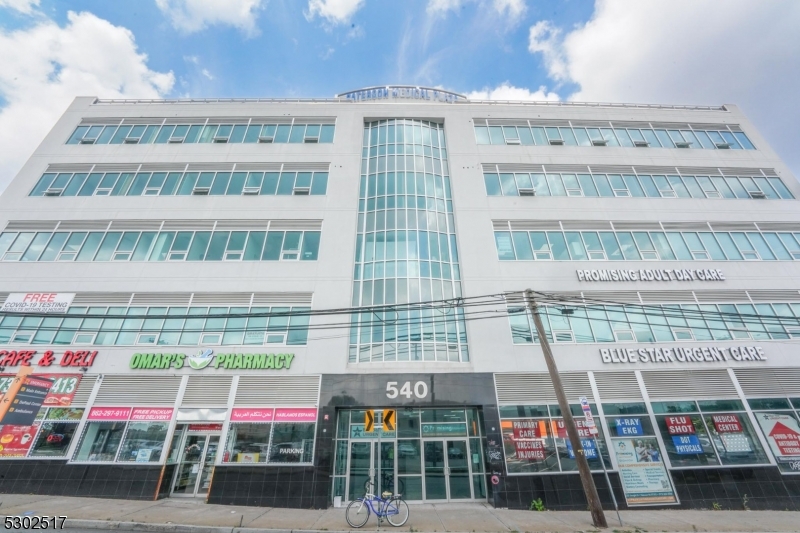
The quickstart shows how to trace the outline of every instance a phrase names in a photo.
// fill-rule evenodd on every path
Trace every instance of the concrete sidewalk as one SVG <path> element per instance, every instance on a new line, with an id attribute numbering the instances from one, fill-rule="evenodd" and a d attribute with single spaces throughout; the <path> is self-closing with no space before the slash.
<path id="1" fill-rule="evenodd" d="M 216 505 L 205 504 L 202 500 L 166 499 L 155 501 L 138 501 L 27 495 L 0 495 L 0 512 L 1 516 L 30 515 L 67 515 L 66 528 L 76 528 L 134 530 L 170 533 L 255 533 L 259 530 L 269 530 L 273 533 L 297 531 L 350 531 L 344 516 L 344 509 L 310 510 Z M 558 532 L 595 531 L 588 512 L 566 511 L 539 512 L 497 509 L 483 503 L 410 505 L 410 519 L 400 530 L 414 532 Z M 642 510 L 621 512 L 624 526 L 620 527 L 615 511 L 606 511 L 610 531 L 649 532 L 685 532 L 706 531 L 729 532 L 779 532 L 800 531 L 800 512 L 756 511 L 726 511 Z M 363 530 L 377 530 L 377 521 L 373 515 Z M 380 531 L 397 531 L 386 524 Z"/>

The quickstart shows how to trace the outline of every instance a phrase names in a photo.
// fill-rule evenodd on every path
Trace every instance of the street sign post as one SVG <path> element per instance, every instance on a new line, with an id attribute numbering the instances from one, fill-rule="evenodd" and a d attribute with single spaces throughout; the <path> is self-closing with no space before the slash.
<path id="1" fill-rule="evenodd" d="M 597 456 L 599 457 L 603 470 L 612 498 L 621 527 L 623 523 L 619 512 L 618 505 L 605 464 L 604 458 L 601 450 L 599 446 L 599 438 L 598 440 L 599 431 L 594 421 L 589 402 L 587 397 L 583 396 L 579 398 L 579 402 L 583 411 L 585 419 L 585 424 L 589 430 L 590 434 L 594 437 L 597 450 Z"/>

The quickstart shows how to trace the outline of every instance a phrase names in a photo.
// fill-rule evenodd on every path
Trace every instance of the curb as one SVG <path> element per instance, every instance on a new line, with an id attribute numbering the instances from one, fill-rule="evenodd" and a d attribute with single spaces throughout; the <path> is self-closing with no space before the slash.
<path id="1" fill-rule="evenodd" d="M 89 529 L 147 532 L 154 533 L 352 533 L 351 529 L 338 531 L 332 530 L 273 529 L 261 528 L 233 527 L 205 526 L 196 525 L 132 522 L 104 520 L 66 519 L 63 529 Z"/>

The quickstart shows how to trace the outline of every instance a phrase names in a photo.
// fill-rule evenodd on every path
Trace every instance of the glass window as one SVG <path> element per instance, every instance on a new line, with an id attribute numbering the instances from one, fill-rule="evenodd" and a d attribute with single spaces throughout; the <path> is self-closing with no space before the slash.
<path id="1" fill-rule="evenodd" d="M 793 199 L 794 197 L 782 181 L 781 179 L 777 178 L 767 178 L 772 186 L 778 193 L 782 199 Z"/>
<path id="2" fill-rule="evenodd" d="M 503 173 L 505 174 L 500 174 L 500 181 L 502 189 L 504 195 L 509 196 L 517 196 L 518 194 L 516 183 L 515 179 L 513 174 L 507 174 Z"/>
<path id="3" fill-rule="evenodd" d="M 165 422 L 129 422 L 117 462 L 160 462 L 167 434 L 169 423 Z"/>
<path id="4" fill-rule="evenodd" d="M 623 255 L 616 237 L 613 232 L 599 232 L 600 238 L 603 244 L 603 247 L 609 260 L 623 260 Z"/>
<path id="5" fill-rule="evenodd" d="M 232 423 L 230 426 L 223 461 L 227 463 L 266 463 L 269 452 L 269 444 L 272 423 L 256 423 L 252 424 Z"/>
<path id="6" fill-rule="evenodd" d="M 579 174 L 578 179 L 584 196 L 591 197 L 595 197 L 599 196 L 598 191 L 592 179 L 591 175 L 587 174 Z"/>
<path id="7" fill-rule="evenodd" d="M 505 232 L 495 231 L 495 238 L 498 255 L 499 260 L 514 260 L 516 259 L 512 242 L 511 232 Z"/>
<path id="8" fill-rule="evenodd" d="M 613 191 L 606 175 L 601 174 L 593 175 L 594 179 L 601 197 L 614 197 L 614 191 Z"/>
<path id="9" fill-rule="evenodd" d="M 616 236 L 619 241 L 623 255 L 626 260 L 641 260 L 641 257 L 636 246 L 631 233 L 629 232 L 617 232 Z"/>
<path id="10" fill-rule="evenodd" d="M 545 232 L 531 232 L 530 235 L 533 247 L 535 259 L 540 260 L 548 260 L 552 259 L 550 248 Z"/>
<path id="11" fill-rule="evenodd" d="M 475 131 L 477 144 L 491 144 L 489 134 L 488 128 L 485 126 L 479 126 L 475 125 Z"/>
<path id="12" fill-rule="evenodd" d="M 553 255 L 553 259 L 558 260 L 570 260 L 569 254 L 564 236 L 561 232 L 547 232 L 548 241 L 550 245 L 550 249 Z"/>
<path id="13" fill-rule="evenodd" d="M 498 196 L 502 194 L 499 178 L 497 174 L 484 174 L 484 178 L 487 195 L 492 196 Z"/>
<path id="14" fill-rule="evenodd" d="M 514 250 L 516 253 L 516 260 L 533 260 L 533 255 L 529 239 L 528 233 L 516 231 L 512 233 L 513 237 Z"/>
<path id="15" fill-rule="evenodd" d="M 586 252 L 579 232 L 565 232 L 565 235 L 568 247 L 572 260 L 586 260 L 587 258 Z"/>
<path id="16" fill-rule="evenodd" d="M 114 461 L 123 436 L 126 425 L 126 422 L 88 422 L 85 427 L 84 431 L 73 460 L 77 461 L 108 462 Z"/>
<path id="17" fill-rule="evenodd" d="M 666 232 L 667 238 L 674 252 L 679 260 L 693 260 L 694 258 L 681 234 L 677 232 Z"/>
<path id="18" fill-rule="evenodd" d="M 273 432 L 269 455 L 269 463 L 311 463 L 313 459 L 315 429 L 316 423 L 276 423 L 273 428 Z"/>
<path id="19" fill-rule="evenodd" d="M 33 444 L 29 457 L 65 457 L 78 426 L 78 422 L 43 422 L 39 431 L 36 442 Z M 80 411 L 82 415 L 82 410 L 75 410 Z"/>

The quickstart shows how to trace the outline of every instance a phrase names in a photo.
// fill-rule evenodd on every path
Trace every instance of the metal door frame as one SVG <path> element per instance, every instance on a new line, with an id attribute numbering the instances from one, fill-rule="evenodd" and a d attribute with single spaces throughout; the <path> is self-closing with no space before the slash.
<path id="1" fill-rule="evenodd" d="M 191 432 L 185 431 L 181 441 L 180 448 L 181 452 L 176 463 L 175 473 L 173 475 L 170 491 L 170 497 L 187 498 L 198 498 L 198 487 L 202 476 L 202 472 L 208 450 L 211 436 L 219 436 L 220 440 L 217 445 L 219 454 L 219 447 L 221 444 L 221 432 L 211 431 Z M 200 469 L 194 485 L 194 489 L 192 493 L 178 494 L 174 494 L 174 488 L 177 478 L 180 474 L 180 465 L 182 464 L 185 451 L 186 441 L 190 436 L 195 437 L 205 437 L 204 445 L 199 460 Z"/>
<path id="2" fill-rule="evenodd" d="M 342 501 L 349 501 L 351 476 L 351 461 L 352 445 L 355 443 L 365 443 L 370 445 L 370 458 L 369 462 L 370 466 L 368 472 L 369 479 L 374 483 L 373 488 L 378 495 L 380 490 L 386 490 L 382 487 L 378 487 L 376 480 L 377 473 L 380 460 L 380 446 L 387 444 L 392 444 L 394 448 L 393 461 L 393 484 L 397 484 L 398 480 L 397 467 L 397 441 L 395 438 L 389 439 L 376 439 L 347 439 L 348 444 L 347 451 L 347 463 L 344 476 L 346 480 L 345 487 L 345 494 L 348 496 Z"/>
<path id="3" fill-rule="evenodd" d="M 424 497 L 423 502 L 459 502 L 486 501 L 483 499 L 476 499 L 474 493 L 472 464 L 470 460 L 471 447 L 470 447 L 469 436 L 458 436 L 454 437 L 427 437 L 421 439 L 422 465 L 422 475 L 423 493 Z M 427 488 L 425 470 L 425 442 L 442 442 L 444 447 L 445 477 L 446 499 L 431 499 L 427 497 Z M 451 497 L 450 480 L 450 461 L 447 446 L 447 441 L 460 441 L 465 443 L 467 452 L 467 457 L 465 457 L 468 469 L 468 478 L 470 490 L 470 498 L 462 498 L 454 499 Z"/>

